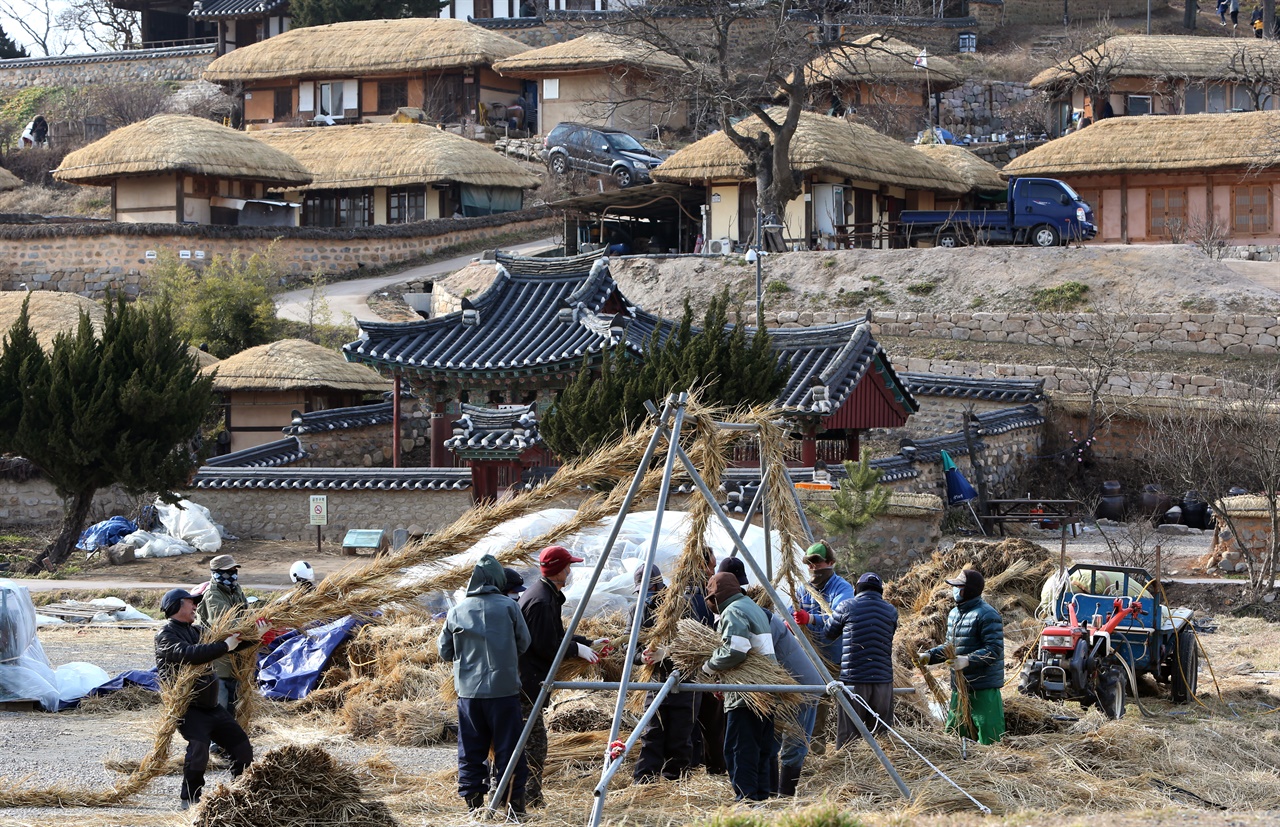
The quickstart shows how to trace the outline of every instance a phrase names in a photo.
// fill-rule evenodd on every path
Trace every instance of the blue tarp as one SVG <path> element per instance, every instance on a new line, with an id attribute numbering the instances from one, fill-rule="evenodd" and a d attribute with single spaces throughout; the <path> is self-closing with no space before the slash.
<path id="1" fill-rule="evenodd" d="M 160 685 L 157 673 L 153 670 L 144 671 L 140 670 L 128 670 L 112 678 L 108 681 L 90 690 L 87 697 L 110 694 L 124 689 L 131 685 L 137 685 L 156 692 L 160 692 Z M 60 703 L 58 711 L 77 708 L 83 698 Z"/>
<path id="2" fill-rule="evenodd" d="M 103 547 L 114 545 L 126 536 L 138 530 L 138 526 L 126 518 L 119 516 L 115 516 L 91 526 L 82 533 L 77 544 L 77 548 L 88 551 Z"/>
<path id="3" fill-rule="evenodd" d="M 330 623 L 301 632 L 291 631 L 272 641 L 271 648 L 259 657 L 258 684 L 264 696 L 271 699 L 300 700 L 314 689 L 337 646 L 349 638 L 354 631 L 367 621 L 353 616 L 347 616 Z"/>

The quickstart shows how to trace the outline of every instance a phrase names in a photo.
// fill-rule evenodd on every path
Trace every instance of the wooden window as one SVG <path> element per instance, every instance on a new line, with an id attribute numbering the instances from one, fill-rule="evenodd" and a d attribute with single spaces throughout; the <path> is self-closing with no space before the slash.
<path id="1" fill-rule="evenodd" d="M 1148 221 L 1147 237 L 1167 238 L 1184 234 L 1186 229 L 1186 216 L 1187 192 L 1185 188 L 1148 188 L 1147 193 Z"/>
<path id="2" fill-rule="evenodd" d="M 388 190 L 388 197 L 387 224 L 400 224 L 425 220 L 425 188 L 399 188 Z"/>
<path id="3" fill-rule="evenodd" d="M 189 194 L 193 196 L 202 197 L 210 197 L 217 194 L 217 188 L 215 179 L 203 176 L 194 176 L 189 179 L 191 186 Z"/>
<path id="4" fill-rule="evenodd" d="M 494 7 L 493 0 L 473 0 L 473 17 L 477 19 L 488 19 L 494 17 Z"/>
<path id="5" fill-rule="evenodd" d="M 291 88 L 274 89 L 274 105 L 273 118 L 277 121 L 285 121 L 290 120 L 293 116 L 293 97 Z"/>
<path id="6" fill-rule="evenodd" d="M 303 226 L 324 227 L 361 227 L 373 225 L 373 206 L 371 192 L 367 190 L 355 190 L 339 190 L 310 193 L 304 197 L 302 221 Z"/>
<path id="7" fill-rule="evenodd" d="M 1272 218 L 1273 210 L 1271 188 L 1267 185 L 1247 185 L 1232 187 L 1232 231 L 1235 236 L 1268 234 L 1273 224 Z"/>
<path id="8" fill-rule="evenodd" d="M 395 114 L 398 108 L 408 106 L 408 84 L 407 79 L 397 79 L 391 80 L 379 81 L 377 85 L 377 113 L 381 115 Z"/>

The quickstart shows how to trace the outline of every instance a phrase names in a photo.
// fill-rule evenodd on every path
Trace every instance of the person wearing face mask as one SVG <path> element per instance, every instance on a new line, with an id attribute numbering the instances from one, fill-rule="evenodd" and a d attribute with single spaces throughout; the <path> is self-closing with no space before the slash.
<path id="1" fill-rule="evenodd" d="M 842 655 L 842 645 L 839 639 L 828 639 L 827 632 L 833 616 L 842 603 L 854 597 L 854 587 L 835 571 L 836 556 L 828 541 L 817 541 L 806 550 L 804 561 L 811 574 L 808 588 L 798 596 L 798 605 L 792 613 L 796 623 L 806 629 L 814 646 L 831 666 L 839 665 Z M 826 723 L 833 709 L 833 702 L 828 698 L 823 698 L 819 702 L 813 730 L 815 734 L 811 744 L 814 752 L 820 754 L 825 750 Z"/>
<path id="2" fill-rule="evenodd" d="M 504 568 L 505 584 L 504 593 L 513 600 L 518 602 L 521 594 L 527 590 L 523 576 L 515 570 L 510 568 Z"/>
<path id="3" fill-rule="evenodd" d="M 954 578 L 945 581 L 952 589 L 952 596 L 956 603 L 949 613 L 947 621 L 947 643 L 918 653 L 917 662 L 923 666 L 945 662 L 947 645 L 953 645 L 955 654 L 949 664 L 953 672 L 951 703 L 946 722 L 947 730 L 986 744 L 998 743 L 1005 730 L 1003 707 L 1000 691 L 1003 685 L 1005 672 L 1003 623 L 1000 612 L 981 598 L 985 583 L 984 576 L 976 570 L 966 569 Z M 958 695 L 955 689 L 955 673 L 962 674 L 967 682 L 971 714 L 972 728 L 958 720 L 957 706 Z"/>
<path id="4" fill-rule="evenodd" d="M 238 583 L 239 566 L 230 554 L 215 556 L 210 562 L 211 579 L 197 608 L 197 621 L 203 628 L 212 628 L 228 612 L 238 619 L 247 611 L 247 598 Z M 238 688 L 231 657 L 227 653 L 213 662 L 213 670 L 219 681 L 218 704 L 234 714 Z"/>

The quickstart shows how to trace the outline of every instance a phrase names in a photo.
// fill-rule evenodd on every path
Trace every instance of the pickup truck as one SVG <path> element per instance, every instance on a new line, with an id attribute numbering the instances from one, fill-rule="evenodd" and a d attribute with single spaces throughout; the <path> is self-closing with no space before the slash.
<path id="1" fill-rule="evenodd" d="M 1020 178 L 1009 181 L 1006 210 L 911 210 L 900 213 L 898 231 L 908 247 L 921 240 L 928 240 L 940 247 L 955 247 L 967 244 L 1027 244 L 1039 247 L 1054 247 L 1072 240 L 1090 240 L 1098 234 L 1092 210 L 1070 186 L 1059 180 L 1044 178 Z"/>

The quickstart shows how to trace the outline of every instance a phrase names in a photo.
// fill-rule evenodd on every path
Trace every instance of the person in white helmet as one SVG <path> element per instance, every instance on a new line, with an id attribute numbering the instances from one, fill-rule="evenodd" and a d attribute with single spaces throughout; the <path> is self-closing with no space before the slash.
<path id="1" fill-rule="evenodd" d="M 316 574 L 312 566 L 306 560 L 297 560 L 291 566 L 289 572 L 291 581 L 295 584 L 297 593 L 307 593 L 314 590 L 316 585 Z"/>

